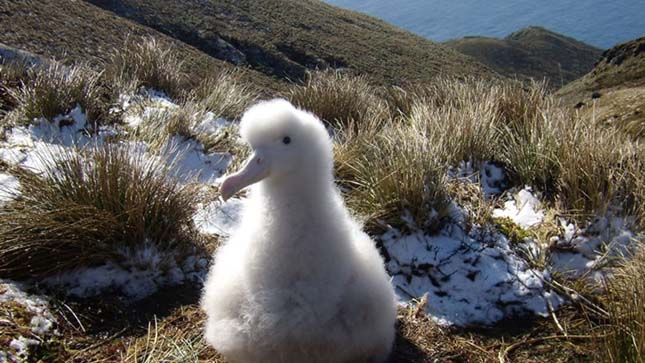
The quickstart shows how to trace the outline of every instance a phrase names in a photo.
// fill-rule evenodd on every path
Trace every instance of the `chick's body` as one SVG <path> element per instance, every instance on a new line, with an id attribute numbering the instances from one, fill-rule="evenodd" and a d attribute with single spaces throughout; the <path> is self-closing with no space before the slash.
<path id="1" fill-rule="evenodd" d="M 280 100 L 254 106 L 268 108 L 261 113 L 266 116 L 272 105 L 282 109 L 280 115 L 291 115 L 295 121 L 276 134 L 289 133 L 295 144 L 314 149 L 314 153 L 300 152 L 294 147 L 267 151 L 268 146 L 262 143 L 262 157 L 253 156 L 246 168 L 258 168 L 253 163 L 270 163 L 270 172 L 252 188 L 241 216 L 241 223 L 217 253 L 207 280 L 201 305 L 207 313 L 206 340 L 231 362 L 274 362 L 278 363 L 317 362 L 336 363 L 385 361 L 391 349 L 396 315 L 395 297 L 381 258 L 374 244 L 348 212 L 333 181 L 331 166 L 331 142 L 322 125 L 316 118 Z M 274 163 L 281 160 L 307 164 L 294 168 L 276 168 Z M 283 152 L 298 152 L 305 157 L 281 156 Z M 247 113 L 241 122 L 252 122 Z M 296 137 L 307 142 L 297 143 Z"/>

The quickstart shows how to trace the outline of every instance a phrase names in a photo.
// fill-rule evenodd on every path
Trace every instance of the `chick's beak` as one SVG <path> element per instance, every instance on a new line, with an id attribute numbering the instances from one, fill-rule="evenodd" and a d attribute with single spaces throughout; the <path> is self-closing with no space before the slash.
<path id="1" fill-rule="evenodd" d="M 227 176 L 220 186 L 220 192 L 223 199 L 225 201 L 232 197 L 236 193 L 242 189 L 267 177 L 269 174 L 270 169 L 267 160 L 261 151 L 256 150 L 252 156 L 247 161 L 244 167 L 234 174 Z"/>

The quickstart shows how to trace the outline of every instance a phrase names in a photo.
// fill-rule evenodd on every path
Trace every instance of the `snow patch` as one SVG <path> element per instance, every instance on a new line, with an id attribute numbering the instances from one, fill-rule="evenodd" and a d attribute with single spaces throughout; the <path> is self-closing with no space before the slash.
<path id="1" fill-rule="evenodd" d="M 198 205 L 197 211 L 193 218 L 195 224 L 200 232 L 206 234 L 224 236 L 229 236 L 233 230 L 237 225 L 239 221 L 244 203 L 243 199 L 233 198 L 225 202 L 217 200 L 206 204 L 202 204 Z"/>
<path id="2" fill-rule="evenodd" d="M 172 286 L 182 284 L 188 281 L 202 282 L 207 272 L 207 264 L 202 263 L 203 257 L 195 254 L 184 257 L 179 256 L 173 251 L 159 250 L 154 244 L 148 244 L 144 246 L 135 248 L 124 248 L 119 251 L 124 258 L 118 262 L 109 261 L 100 266 L 81 268 L 61 273 L 44 279 L 44 284 L 53 288 L 64 288 L 68 295 L 84 298 L 98 295 L 108 291 L 117 290 L 133 301 L 139 300 L 156 292 L 163 286 Z"/>
<path id="3" fill-rule="evenodd" d="M 13 199 L 20 194 L 20 184 L 17 178 L 12 175 L 0 172 L 0 207 L 5 203 Z"/>
<path id="4" fill-rule="evenodd" d="M 21 361 L 19 362 L 26 361 L 28 354 L 28 350 L 30 346 L 36 346 L 40 344 L 38 340 L 27 338 L 21 336 L 10 341 L 9 348 L 15 351 L 15 356 L 18 357 L 13 357 L 9 356 L 10 361 Z"/>
<path id="5" fill-rule="evenodd" d="M 537 226 L 544 220 L 544 213 L 540 208 L 540 202 L 532 193 L 530 187 L 526 187 L 519 192 L 518 192 L 514 200 L 506 201 L 503 209 L 495 209 L 493 212 L 493 217 L 500 218 L 509 218 L 516 224 L 525 229 Z"/>
<path id="6" fill-rule="evenodd" d="M 503 235 L 476 227 L 467 234 L 458 223 L 446 226 L 438 235 L 429 236 L 420 231 L 404 235 L 392 228 L 380 237 L 389 257 L 386 268 L 393 277 L 393 283 L 400 298 L 405 302 L 427 294 L 428 301 L 426 312 L 438 323 L 448 325 L 492 324 L 508 316 L 530 313 L 546 316 L 549 302 L 555 309 L 564 301 L 545 287 L 544 281 L 551 278 L 547 271 L 533 269 L 510 248 L 509 242 Z"/>
<path id="7" fill-rule="evenodd" d="M 21 336 L 12 337 L 7 350 L 0 349 L 0 362 L 20 362 L 27 361 L 29 352 L 29 347 L 39 345 L 51 335 L 58 335 L 58 333 L 54 328 L 56 321 L 49 309 L 49 305 L 46 299 L 40 296 L 27 293 L 23 285 L 9 280 L 0 279 L 0 306 L 7 304 L 17 304 L 23 308 L 32 315 L 29 326 L 33 335 L 34 339 Z"/>
<path id="8" fill-rule="evenodd" d="M 550 254 L 550 266 L 556 271 L 567 274 L 570 278 L 578 278 L 603 266 L 607 262 L 614 258 L 630 255 L 633 241 L 644 238 L 633 232 L 634 218 L 623 218 L 609 215 L 597 218 L 585 228 L 580 228 L 574 224 L 563 219 L 558 220 L 564 233 L 562 236 L 555 237 L 551 239 L 552 250 Z M 603 278 L 603 272 L 592 273 L 592 278 L 598 280 Z"/>
<path id="9" fill-rule="evenodd" d="M 203 120 L 197 124 L 197 125 L 193 130 L 199 133 L 216 134 L 220 132 L 224 129 L 232 126 L 231 122 L 225 119 L 220 117 L 216 117 L 212 112 L 207 112 Z"/>
<path id="10" fill-rule="evenodd" d="M 166 145 L 161 152 L 162 157 L 171 163 L 173 173 L 180 181 L 187 182 L 196 180 L 202 183 L 213 183 L 216 179 L 221 177 L 232 160 L 232 156 L 228 153 L 206 153 L 202 144 L 194 140 L 185 138 L 180 136 L 173 136 Z"/>
<path id="11" fill-rule="evenodd" d="M 503 168 L 498 166 L 491 162 L 484 162 L 480 167 L 480 179 L 481 187 L 486 197 L 490 197 L 502 193 L 506 188 L 506 176 Z"/>

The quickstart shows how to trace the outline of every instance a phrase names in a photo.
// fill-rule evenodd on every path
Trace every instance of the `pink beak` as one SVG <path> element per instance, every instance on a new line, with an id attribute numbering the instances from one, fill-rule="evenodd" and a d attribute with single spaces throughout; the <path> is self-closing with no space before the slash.
<path id="1" fill-rule="evenodd" d="M 259 151 L 256 151 L 247 161 L 245 165 L 241 170 L 234 174 L 227 176 L 220 186 L 220 192 L 223 199 L 225 201 L 232 197 L 236 193 L 242 189 L 267 177 L 270 171 L 266 160 Z"/>

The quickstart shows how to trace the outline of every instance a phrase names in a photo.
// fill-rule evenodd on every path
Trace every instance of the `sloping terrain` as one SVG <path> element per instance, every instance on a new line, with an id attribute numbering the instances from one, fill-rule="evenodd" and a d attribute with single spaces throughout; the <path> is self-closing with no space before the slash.
<path id="1" fill-rule="evenodd" d="M 632 135 L 638 137 L 645 137 L 645 36 L 619 45 L 604 52 L 601 58 L 590 73 L 562 88 L 558 93 L 568 105 L 574 106 L 584 112 L 592 116 L 596 121 L 619 126 Z"/>
<path id="2" fill-rule="evenodd" d="M 440 75 L 466 76 L 475 74 L 489 76 L 493 74 L 488 68 L 453 50 L 402 30 L 369 16 L 333 7 L 318 1 L 309 0 L 305 1 L 286 0 L 280 1 L 212 1 L 190 0 L 185 1 L 167 0 L 156 1 L 128 0 L 123 1 L 103 0 L 87 0 L 92 3 L 114 13 L 159 31 L 193 46 L 214 57 L 235 64 L 246 64 L 266 74 L 294 80 L 302 79 L 308 69 L 325 68 L 350 68 L 362 73 L 367 73 L 377 80 L 388 83 L 413 80 L 424 81 Z"/>
<path id="3" fill-rule="evenodd" d="M 562 88 L 558 93 L 564 96 L 578 96 L 616 87 L 635 87 L 645 85 L 645 37 L 642 37 L 616 46 L 602 53 L 602 56 L 596 64 L 592 71 L 580 79 Z"/>
<path id="4" fill-rule="evenodd" d="M 41 1 L 0 1 L 0 42 L 8 46 L 27 51 L 46 58 L 60 60 L 66 62 L 85 62 L 96 64 L 105 61 L 113 50 L 121 48 L 129 38 L 148 37 L 156 37 L 162 46 L 171 46 L 185 61 L 187 73 L 198 78 L 210 72 L 233 67 L 230 63 L 212 57 L 197 49 L 154 30 L 110 13 L 98 7 L 83 1 L 61 0 L 45 0 Z M 250 72 L 248 76 L 254 83 L 267 88 L 276 88 L 275 80 L 256 72 Z"/>
<path id="5" fill-rule="evenodd" d="M 475 36 L 452 40 L 445 43 L 457 50 L 472 57 L 503 75 L 524 79 L 533 78 L 539 80 L 546 79 L 553 87 L 557 88 L 582 76 L 591 70 L 594 64 L 600 56 L 601 50 L 576 40 L 540 27 L 529 27 L 513 33 L 502 39 Z"/>

